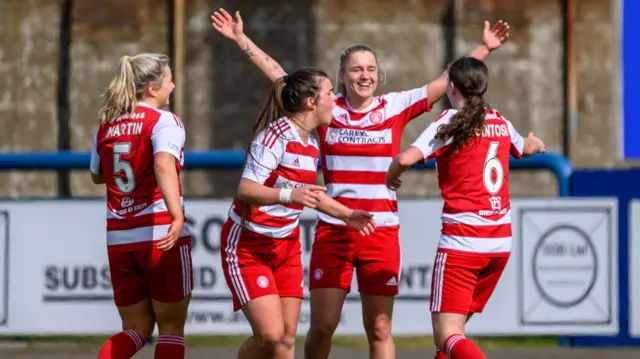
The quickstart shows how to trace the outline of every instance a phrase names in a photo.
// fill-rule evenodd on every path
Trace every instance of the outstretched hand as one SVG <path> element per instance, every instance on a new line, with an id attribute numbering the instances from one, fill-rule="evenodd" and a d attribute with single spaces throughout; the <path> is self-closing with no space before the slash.
<path id="1" fill-rule="evenodd" d="M 215 11 L 211 17 L 212 23 L 213 28 L 224 36 L 236 42 L 240 36 L 243 35 L 243 22 L 239 11 L 236 11 L 235 15 L 235 19 L 224 9 L 220 8 L 219 11 Z"/>
<path id="2" fill-rule="evenodd" d="M 351 211 L 350 215 L 345 219 L 345 223 L 350 227 L 354 229 L 358 230 L 361 235 L 368 235 L 373 233 L 375 229 L 376 224 L 372 214 L 363 210 L 357 209 Z"/>
<path id="3" fill-rule="evenodd" d="M 536 153 L 542 153 L 546 152 L 546 146 L 544 142 L 539 138 L 534 135 L 532 131 L 528 135 L 528 139 L 533 143 L 535 147 Z"/>
<path id="4" fill-rule="evenodd" d="M 489 21 L 485 21 L 484 25 L 483 38 L 483 42 L 491 52 L 492 51 L 502 46 L 509 38 L 509 33 L 510 27 L 507 22 L 504 22 L 500 19 L 491 29 Z"/>

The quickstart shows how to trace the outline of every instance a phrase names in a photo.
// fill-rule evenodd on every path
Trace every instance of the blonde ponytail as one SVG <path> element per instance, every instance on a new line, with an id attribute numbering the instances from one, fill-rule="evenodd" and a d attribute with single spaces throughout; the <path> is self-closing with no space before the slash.
<path id="1" fill-rule="evenodd" d="M 158 87 L 162 82 L 164 71 L 164 67 L 168 65 L 170 61 L 168 56 L 161 54 L 155 54 L 143 53 L 132 57 L 127 55 L 122 56 L 119 62 L 119 71 L 117 76 L 111 81 L 107 90 L 103 95 L 103 104 L 99 112 L 99 122 L 102 124 L 114 121 L 120 113 L 133 113 L 136 108 L 137 101 L 143 98 L 146 85 L 150 84 Z"/>

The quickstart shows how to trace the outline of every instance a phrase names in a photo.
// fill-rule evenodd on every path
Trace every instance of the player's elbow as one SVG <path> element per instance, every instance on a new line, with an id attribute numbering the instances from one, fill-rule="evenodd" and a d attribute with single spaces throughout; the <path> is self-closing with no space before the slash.
<path id="1" fill-rule="evenodd" d="M 176 166 L 176 161 L 174 156 L 168 153 L 162 152 L 154 155 L 154 169 L 156 173 L 165 173 L 170 172 L 177 171 Z"/>
<path id="2" fill-rule="evenodd" d="M 92 182 L 97 185 L 102 184 L 104 184 L 104 176 L 101 174 L 96 174 L 92 172 L 91 171 L 90 175 Z"/>
<path id="3" fill-rule="evenodd" d="M 237 189 L 237 196 L 240 201 L 247 203 L 251 202 L 251 198 L 254 196 L 251 196 L 251 191 L 252 183 L 244 179 L 241 179 Z"/>
<path id="4" fill-rule="evenodd" d="M 411 155 L 407 152 L 403 152 L 396 156 L 396 161 L 400 166 L 405 167 L 410 167 L 416 162 Z"/>

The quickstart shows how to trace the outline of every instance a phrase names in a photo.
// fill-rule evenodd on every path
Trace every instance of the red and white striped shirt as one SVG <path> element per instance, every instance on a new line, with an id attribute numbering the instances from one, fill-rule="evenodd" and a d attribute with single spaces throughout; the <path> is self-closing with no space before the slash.
<path id="1" fill-rule="evenodd" d="M 509 155 L 520 158 L 523 152 L 524 140 L 511 124 L 496 110 L 488 109 L 486 113 L 484 134 L 472 139 L 455 155 L 450 139 L 444 142 L 434 138 L 441 125 L 448 124 L 457 111 L 448 109 L 420 135 L 412 145 L 421 151 L 425 159 L 435 158 L 440 188 L 444 202 L 442 218 L 443 222 L 441 238 L 438 245 L 441 249 L 497 255 L 508 255 L 511 249 L 511 225 L 509 183 Z"/>
<path id="2" fill-rule="evenodd" d="M 320 136 L 323 173 L 328 195 L 349 208 L 363 209 L 373 214 L 378 229 L 399 229 L 396 194 L 385 186 L 386 172 L 394 156 L 400 152 L 402 134 L 407 123 L 423 113 L 431 110 L 427 98 L 427 90 L 424 86 L 411 90 L 391 93 L 374 98 L 373 103 L 363 111 L 356 111 L 351 108 L 344 96 L 339 95 L 333 111 L 333 120 L 330 125 L 317 128 Z M 318 218 L 323 221 L 334 225 L 345 226 L 344 222 L 319 211 Z"/>
<path id="3" fill-rule="evenodd" d="M 315 184 L 317 175 L 318 146 L 314 137 L 310 135 L 305 145 L 290 120 L 285 117 L 272 124 L 268 128 L 257 135 L 251 145 L 242 177 L 272 188 L 295 188 Z M 299 216 L 302 212 L 303 205 L 292 204 L 279 204 L 264 206 L 243 206 L 248 207 L 244 227 L 252 232 L 272 238 L 292 238 L 296 239 L 299 232 Z M 242 220 L 242 202 L 236 197 L 229 215 L 234 222 L 240 225 Z"/>
<path id="4" fill-rule="evenodd" d="M 160 152 L 168 152 L 176 158 L 176 166 L 179 174 L 183 165 L 185 134 L 183 123 L 175 114 L 155 108 L 144 103 L 138 103 L 134 114 L 121 114 L 115 121 L 100 125 L 94 139 L 91 154 L 90 171 L 95 174 L 103 174 L 107 192 L 107 244 L 110 250 L 133 250 L 152 247 L 154 242 L 167 233 L 172 220 L 158 186 L 154 171 L 154 155 Z M 179 237 L 185 237 L 190 235 L 188 228 L 184 226 Z"/>

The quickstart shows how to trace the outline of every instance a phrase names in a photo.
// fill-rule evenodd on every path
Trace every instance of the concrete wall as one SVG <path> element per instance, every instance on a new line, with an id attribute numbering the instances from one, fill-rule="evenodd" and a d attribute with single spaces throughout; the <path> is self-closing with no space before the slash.
<path id="1" fill-rule="evenodd" d="M 253 0 L 225 1 L 190 0 L 188 4 L 187 34 L 186 97 L 185 121 L 188 149 L 243 148 L 269 84 L 234 45 L 211 29 L 209 16 L 214 8 L 239 9 L 243 15 L 246 33 L 288 71 L 303 65 L 316 65 L 327 70 L 334 79 L 339 53 L 347 45 L 359 42 L 370 44 L 377 49 L 388 80 L 380 91 L 391 91 L 419 86 L 437 77 L 445 67 L 450 28 L 443 27 L 443 19 L 450 9 L 448 1 L 382 0 L 324 0 L 272 1 L 256 7 Z M 483 20 L 505 19 L 512 27 L 511 41 L 487 60 L 491 74 L 488 100 L 511 120 L 525 136 L 531 130 L 546 140 L 550 151 L 562 152 L 563 88 L 562 4 L 556 0 L 456 0 L 453 18 L 456 22 L 454 48 L 458 55 L 467 54 L 481 39 Z M 57 145 L 56 111 L 59 21 L 64 0 L 5 0 L 0 3 L 0 109 L 3 129 L 0 133 L 2 151 L 55 150 Z M 145 51 L 168 52 L 168 0 L 102 0 L 73 0 L 71 96 L 72 145 L 74 150 L 89 150 L 102 92 L 115 72 L 119 56 Z M 612 166 L 618 163 L 619 112 L 616 78 L 619 64 L 615 0 L 579 0 L 577 11 L 576 38 L 579 99 L 579 125 L 572 160 L 576 166 Z M 239 171 L 198 172 L 184 173 L 184 184 L 187 196 L 233 196 Z M 55 175 L 40 173 L 0 174 L 0 194 L 6 196 L 54 195 L 57 187 Z M 554 177 L 547 173 L 513 172 L 512 191 L 515 195 L 554 195 L 557 189 Z M 410 173 L 400 194 L 438 196 L 434 173 Z M 444 108 L 439 103 L 433 111 L 412 122 L 402 138 L 406 147 Z M 88 183 L 86 171 L 73 175 L 72 188 L 74 195 L 101 195 L 103 190 Z"/>

